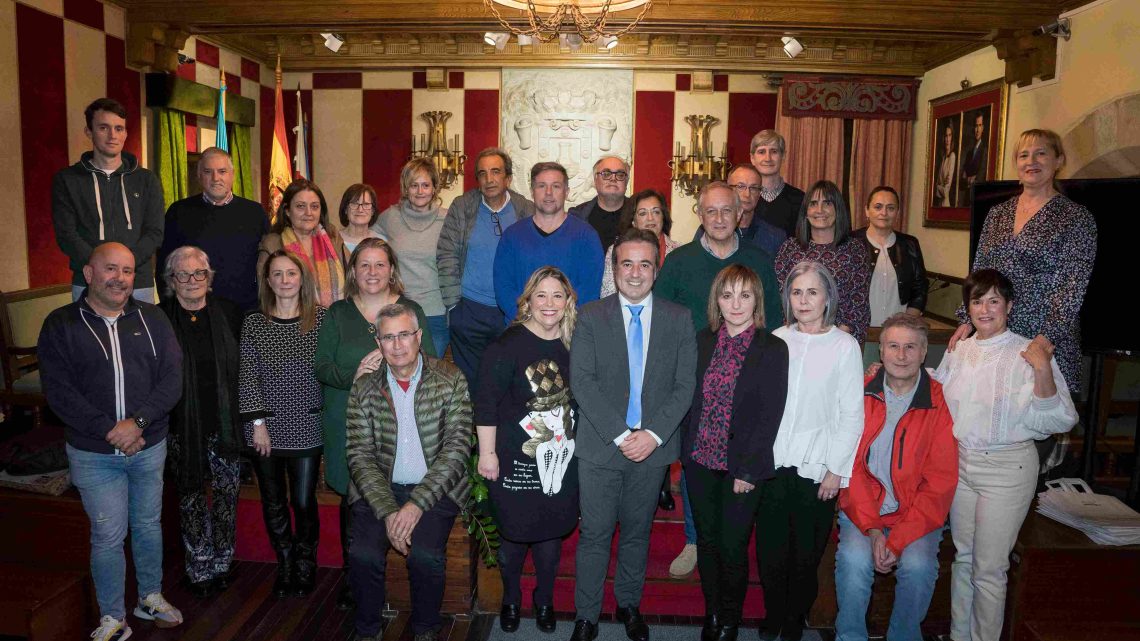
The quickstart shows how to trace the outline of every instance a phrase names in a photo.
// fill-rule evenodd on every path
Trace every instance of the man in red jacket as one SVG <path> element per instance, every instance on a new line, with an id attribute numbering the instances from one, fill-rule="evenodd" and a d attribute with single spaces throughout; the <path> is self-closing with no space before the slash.
<path id="1" fill-rule="evenodd" d="M 837 641 L 867 640 L 866 614 L 871 595 L 874 572 L 888 573 L 897 567 L 897 581 L 894 606 L 887 634 L 890 641 L 922 641 L 920 622 L 925 618 L 938 574 L 938 549 L 957 483 L 958 460 L 952 420 L 939 383 L 931 379 L 922 367 L 927 351 L 927 326 L 921 318 L 901 313 L 884 321 L 880 338 L 883 368 L 865 382 L 865 426 L 848 489 L 841 490 L 839 501 L 840 536 L 836 562 L 836 585 L 839 609 L 836 625 Z"/>

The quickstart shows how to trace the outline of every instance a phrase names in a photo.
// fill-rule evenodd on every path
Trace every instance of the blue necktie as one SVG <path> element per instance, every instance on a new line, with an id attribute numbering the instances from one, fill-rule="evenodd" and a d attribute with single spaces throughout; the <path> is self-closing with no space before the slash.
<path id="1" fill-rule="evenodd" d="M 644 305 L 628 305 L 631 315 L 629 329 L 627 335 L 627 347 L 630 377 L 629 393 L 629 400 L 626 417 L 626 425 L 632 428 L 640 423 L 642 409 L 641 405 L 643 370 L 644 366 L 643 357 L 643 331 L 640 316 Z"/>

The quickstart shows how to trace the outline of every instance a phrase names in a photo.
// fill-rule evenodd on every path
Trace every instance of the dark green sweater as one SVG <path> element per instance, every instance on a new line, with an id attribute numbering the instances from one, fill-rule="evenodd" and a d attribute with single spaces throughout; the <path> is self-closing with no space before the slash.
<path id="1" fill-rule="evenodd" d="M 698 240 L 682 246 L 668 254 L 654 287 L 654 293 L 686 307 L 691 311 L 694 327 L 699 331 L 708 326 L 707 307 L 712 283 L 719 271 L 732 264 L 744 264 L 758 273 L 764 291 L 765 324 L 769 332 L 783 325 L 782 297 L 776 278 L 772 259 L 762 250 L 749 244 L 741 243 L 736 252 L 726 259 L 720 259 L 714 256 Z"/>

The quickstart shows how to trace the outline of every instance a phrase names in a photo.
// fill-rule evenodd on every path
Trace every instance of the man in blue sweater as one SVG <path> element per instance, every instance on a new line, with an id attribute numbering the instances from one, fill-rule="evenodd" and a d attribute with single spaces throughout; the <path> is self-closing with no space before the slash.
<path id="1" fill-rule="evenodd" d="M 494 263 L 494 284 L 497 302 L 507 324 L 514 320 L 517 312 L 517 300 L 533 272 L 541 267 L 549 265 L 559 268 L 569 279 L 576 292 L 579 306 L 599 298 L 604 255 L 598 234 L 590 224 L 580 218 L 568 216 L 565 206 L 569 180 L 565 167 L 553 161 L 534 164 L 531 170 L 532 197 L 537 213 L 528 221 L 521 221 L 505 230 L 496 252 Z"/>
<path id="2" fill-rule="evenodd" d="M 119 641 L 131 636 L 124 604 L 125 557 L 123 546 L 129 527 L 139 600 L 133 612 L 136 617 L 152 621 L 160 628 L 182 624 L 182 614 L 162 596 L 163 556 L 161 526 L 163 471 L 167 450 L 168 415 L 182 394 L 182 352 L 167 317 L 156 306 L 131 300 L 135 271 L 135 256 L 126 245 L 108 241 L 95 247 L 82 273 L 88 285 L 78 301 L 55 310 L 45 319 L 37 345 L 42 384 L 49 406 L 66 425 L 67 454 L 72 483 L 78 488 L 91 525 L 91 572 L 101 616 L 100 625 L 90 636 L 98 641 Z"/>

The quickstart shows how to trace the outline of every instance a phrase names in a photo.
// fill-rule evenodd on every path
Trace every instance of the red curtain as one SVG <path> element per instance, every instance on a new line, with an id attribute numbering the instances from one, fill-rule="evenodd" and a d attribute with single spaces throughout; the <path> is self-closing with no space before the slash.
<path id="1" fill-rule="evenodd" d="M 844 172 L 844 122 L 842 118 L 819 117 L 785 117 L 782 109 L 778 109 L 775 128 L 786 140 L 786 150 L 783 175 L 786 182 L 805 191 L 818 180 L 824 179 L 841 184 Z"/>
<path id="2" fill-rule="evenodd" d="M 846 192 L 850 200 L 853 230 L 865 226 L 869 223 L 865 213 L 866 196 L 877 186 L 884 185 L 892 186 L 903 198 L 908 192 L 909 186 L 910 154 L 914 123 L 909 120 L 882 120 L 854 119 L 853 124 L 849 181 Z M 900 202 L 900 210 L 894 226 L 900 231 L 906 231 L 908 202 Z"/>

